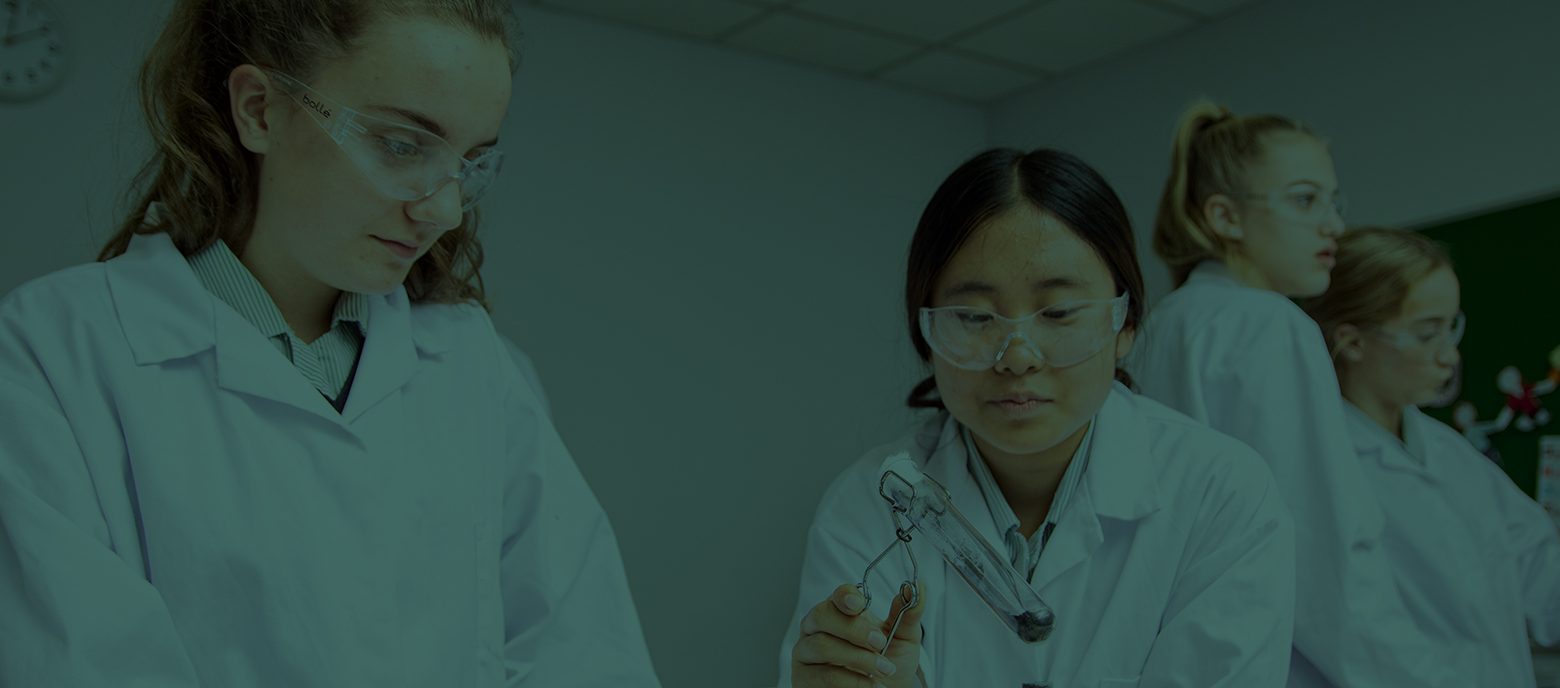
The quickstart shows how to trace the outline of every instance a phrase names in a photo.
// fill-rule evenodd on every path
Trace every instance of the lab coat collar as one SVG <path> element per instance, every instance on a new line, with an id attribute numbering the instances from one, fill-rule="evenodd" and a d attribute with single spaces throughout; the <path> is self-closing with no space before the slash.
<path id="1" fill-rule="evenodd" d="M 1216 283 L 1226 283 L 1236 285 L 1240 284 L 1224 263 L 1218 260 L 1204 260 L 1196 265 L 1188 275 L 1187 283 L 1199 282 Z"/>
<path id="2" fill-rule="evenodd" d="M 1403 428 L 1405 440 L 1400 440 L 1388 432 L 1365 412 L 1346 400 L 1344 404 L 1355 449 L 1360 457 L 1377 461 L 1387 468 L 1417 474 L 1428 480 L 1436 481 L 1436 473 L 1426 450 L 1424 434 L 1427 429 L 1424 424 L 1429 421 L 1418 409 L 1411 406 L 1404 409 Z"/>
<path id="3" fill-rule="evenodd" d="M 215 345 L 215 323 L 216 301 L 204 288 L 167 234 L 134 235 L 125 253 L 105 263 L 106 277 L 113 303 L 135 361 L 140 365 L 152 365 L 202 352 Z"/>
<path id="4" fill-rule="evenodd" d="M 1004 551 L 1003 539 L 999 528 L 986 503 L 977 483 L 967 470 L 967 456 L 961 436 L 961 427 L 951 413 L 943 412 L 936 433 L 922 432 L 919 440 L 928 457 L 924 465 L 926 473 L 946 488 L 953 502 L 973 525 L 998 552 Z"/>
<path id="5" fill-rule="evenodd" d="M 1090 468 L 1084 479 L 1098 515 L 1119 520 L 1139 520 L 1159 510 L 1162 505 L 1152 453 L 1144 437 L 1143 419 L 1134 405 L 1133 392 L 1116 382 L 1096 418 Z"/>
<path id="6" fill-rule="evenodd" d="M 375 326 L 366 343 L 345 411 L 338 415 L 318 393 L 292 370 L 284 357 L 240 315 L 219 303 L 201 284 L 187 262 L 165 233 L 134 235 L 125 253 L 105 263 L 111 297 L 132 354 L 139 365 L 154 365 L 216 349 L 218 384 L 226 389 L 268 398 L 348 423 L 410 380 L 415 371 L 418 354 L 435 356 L 448 350 L 448 339 L 428 328 L 415 326 L 404 289 L 369 297 L 369 319 Z"/>
<path id="7" fill-rule="evenodd" d="M 1074 503 L 1063 514 L 1037 565 L 1032 581 L 1036 590 L 1045 593 L 1047 586 L 1087 559 L 1104 541 L 1102 520 L 1135 521 L 1159 510 L 1161 502 L 1156 482 L 1157 467 L 1143 436 L 1142 418 L 1133 406 L 1129 391 L 1117 383 L 1094 418 L 1095 427 L 1088 472 L 1084 476 L 1084 488 L 1074 495 Z"/>
<path id="8" fill-rule="evenodd" d="M 1089 469 L 1084 476 L 1084 484 L 1063 514 L 1036 567 L 1031 585 L 1038 591 L 1084 560 L 1103 542 L 1102 517 L 1118 520 L 1138 520 L 1158 510 L 1161 505 L 1152 456 L 1143 437 L 1140 415 L 1132 405 L 1131 392 L 1117 383 L 1096 417 Z M 946 414 L 926 464 L 927 473 L 943 485 L 968 519 L 999 553 L 1005 546 L 996 523 L 966 465 L 967 458 L 957 423 L 950 414 Z"/>

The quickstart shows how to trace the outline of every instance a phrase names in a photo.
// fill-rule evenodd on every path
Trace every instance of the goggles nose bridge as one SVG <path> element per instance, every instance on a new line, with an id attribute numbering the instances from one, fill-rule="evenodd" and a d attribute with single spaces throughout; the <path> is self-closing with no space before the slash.
<path id="1" fill-rule="evenodd" d="M 1011 332 L 1006 335 L 997 350 L 992 360 L 992 365 L 995 366 L 1001 362 L 1015 339 L 1021 339 L 1028 347 L 1032 356 L 1041 362 L 1045 362 L 1045 357 L 1033 340 L 1015 327 Z"/>

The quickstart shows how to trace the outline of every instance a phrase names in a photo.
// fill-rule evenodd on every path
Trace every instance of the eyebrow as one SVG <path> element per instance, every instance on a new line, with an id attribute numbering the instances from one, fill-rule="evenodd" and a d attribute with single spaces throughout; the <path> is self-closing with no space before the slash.
<path id="1" fill-rule="evenodd" d="M 1319 191 L 1326 188 L 1326 186 L 1320 182 L 1308 179 L 1302 179 L 1291 182 L 1284 187 L 1287 189 L 1291 189 L 1298 186 L 1307 185 L 1314 187 Z M 1335 189 L 1333 194 L 1337 194 L 1339 190 Z"/>
<path id="2" fill-rule="evenodd" d="M 949 298 L 966 295 L 993 295 L 998 291 L 993 285 L 977 280 L 967 280 L 953 285 L 943 292 L 944 298 Z M 1049 291 L 1063 289 L 1074 289 L 1083 286 L 1078 279 L 1067 276 L 1057 276 L 1036 281 L 1033 285 L 1034 291 Z"/>
<path id="3" fill-rule="evenodd" d="M 447 130 L 435 120 L 419 112 L 399 107 L 384 105 L 370 105 L 367 109 L 377 110 L 401 117 L 421 127 L 443 139 L 448 139 Z M 495 137 L 487 141 L 478 144 L 472 148 L 490 147 L 496 145 L 499 139 Z"/>

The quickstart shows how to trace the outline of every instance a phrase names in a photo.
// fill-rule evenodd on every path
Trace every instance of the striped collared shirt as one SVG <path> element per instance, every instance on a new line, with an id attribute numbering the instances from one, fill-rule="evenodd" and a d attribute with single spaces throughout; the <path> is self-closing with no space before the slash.
<path id="1" fill-rule="evenodd" d="M 269 339 L 314 387 L 331 399 L 337 399 L 347 384 L 366 337 L 368 308 L 367 299 L 359 293 L 343 292 L 336 303 L 330 330 L 312 343 L 305 343 L 290 328 L 270 295 L 225 243 L 220 240 L 188 258 L 190 266 L 207 290 L 231 307 Z"/>
<path id="2" fill-rule="evenodd" d="M 1031 580 L 1041 554 L 1051 534 L 1067 506 L 1080 486 L 1087 467 L 1094 426 L 1092 420 L 1083 439 L 1064 473 L 1055 493 L 1043 524 L 1032 536 L 1026 539 L 1020 529 L 1020 524 L 978 449 L 968 428 L 960 425 L 968 459 L 968 469 L 978 486 L 1007 548 L 1011 563 L 1027 580 Z"/>

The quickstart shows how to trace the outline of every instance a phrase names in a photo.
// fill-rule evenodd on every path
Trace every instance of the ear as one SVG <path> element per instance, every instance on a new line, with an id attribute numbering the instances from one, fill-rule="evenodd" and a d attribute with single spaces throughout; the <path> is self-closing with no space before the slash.
<path id="1" fill-rule="evenodd" d="M 1205 201 L 1202 208 L 1203 219 L 1216 235 L 1226 240 L 1238 241 L 1243 238 L 1243 231 L 1240 224 L 1240 218 L 1235 201 L 1225 194 L 1214 194 Z"/>
<path id="2" fill-rule="evenodd" d="M 280 105 L 279 93 L 274 87 L 270 78 L 258 67 L 248 64 L 237 66 L 230 74 L 228 80 L 231 113 L 240 142 L 248 150 L 257 154 L 266 154 L 275 144 L 276 137 L 274 126 L 279 110 L 274 107 Z"/>
<path id="3" fill-rule="evenodd" d="M 1358 363 L 1364 360 L 1363 334 L 1360 328 L 1352 324 L 1343 324 L 1335 328 L 1333 335 L 1333 356 L 1351 363 Z"/>

